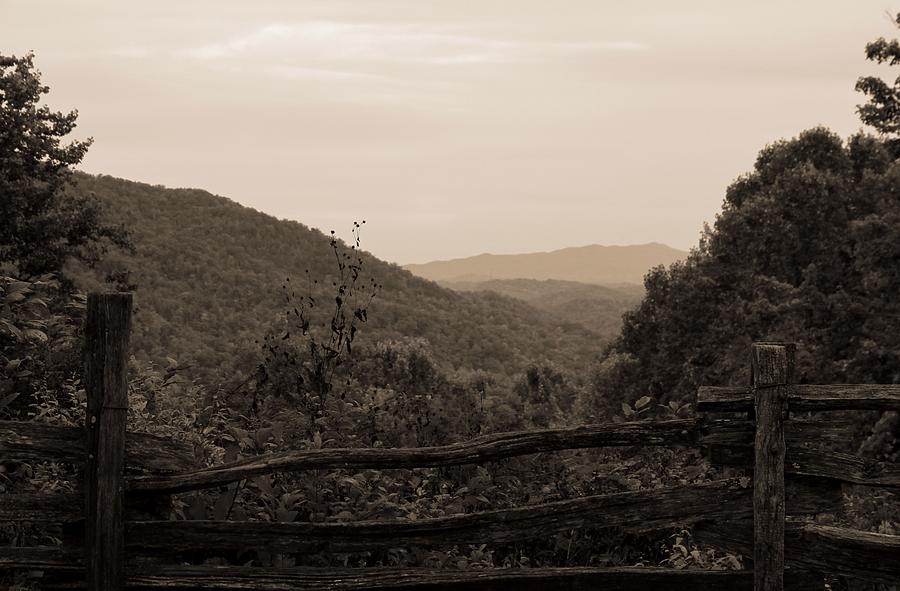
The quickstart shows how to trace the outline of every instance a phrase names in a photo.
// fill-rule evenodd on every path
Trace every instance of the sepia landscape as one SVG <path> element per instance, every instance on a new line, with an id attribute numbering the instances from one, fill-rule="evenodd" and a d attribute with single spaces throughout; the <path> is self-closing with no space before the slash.
<path id="1" fill-rule="evenodd" d="M 698 589 L 900 591 L 900 195 L 900 14 L 868 3 L 765 3 L 743 9 L 699 0 L 640 9 L 601 2 L 482 4 L 396 0 L 129 4 L 0 2 L 0 590 L 388 590 Z"/>

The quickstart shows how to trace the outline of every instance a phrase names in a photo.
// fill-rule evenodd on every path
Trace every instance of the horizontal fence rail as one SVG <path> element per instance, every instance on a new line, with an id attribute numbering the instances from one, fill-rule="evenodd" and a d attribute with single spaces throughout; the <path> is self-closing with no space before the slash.
<path id="1" fill-rule="evenodd" d="M 785 473 L 826 478 L 850 484 L 890 488 L 900 488 L 900 466 L 896 463 L 880 461 L 852 454 L 799 447 L 788 445 L 785 462 Z M 753 465 L 753 448 L 742 446 L 716 446 L 711 449 L 709 458 L 715 463 L 723 465 L 748 466 Z"/>
<path id="2" fill-rule="evenodd" d="M 592 567 L 503 568 L 461 571 L 442 569 L 395 569 L 269 568 L 226 566 L 179 566 L 130 561 L 125 564 L 127 576 L 126 588 L 134 590 L 179 589 L 238 591 L 264 589 L 271 591 L 351 591 L 426 588 L 430 591 L 507 591 L 512 588 L 518 591 L 556 589 L 593 589 L 597 588 L 644 591 L 648 589 L 665 589 L 671 591 L 693 591 L 697 589 L 728 589 L 732 591 L 749 591 L 753 589 L 753 571 L 708 571 L 645 567 L 623 567 L 601 568 Z M 42 552 L 30 552 L 31 562 L 26 561 L 24 551 L 18 564 L 57 574 L 76 575 L 84 571 L 83 560 L 80 554 L 41 547 Z M 785 589 L 792 591 L 821 591 L 821 579 L 799 570 L 788 570 L 785 577 Z M 61 579 L 50 579 L 42 584 L 43 589 L 84 589 L 84 582 L 75 575 Z M 4 556 L 0 554 L 0 567 L 5 566 Z"/>
<path id="3" fill-rule="evenodd" d="M 82 495 L 73 493 L 30 494 L 22 493 L 20 494 L 5 494 L 0 497 L 0 521 L 58 522 L 63 522 L 83 518 Z"/>
<path id="4" fill-rule="evenodd" d="M 158 474 L 125 476 L 128 490 L 136 492 L 174 493 L 216 487 L 254 476 L 276 472 L 321 469 L 395 469 L 448 466 L 484 462 L 543 452 L 615 446 L 646 445 L 707 445 L 714 461 L 721 464 L 752 465 L 753 422 L 743 420 L 681 419 L 661 422 L 637 422 L 489 435 L 463 443 L 429 448 L 338 448 L 291 451 L 264 455 L 200 470 L 189 470 L 195 466 L 190 446 L 139 433 L 129 433 L 125 459 L 130 467 Z M 787 454 L 786 471 L 792 474 L 827 477 L 855 484 L 891 487 L 900 486 L 900 467 L 850 454 L 807 449 L 809 440 L 838 442 L 846 437 L 847 421 L 830 422 L 791 420 L 786 425 Z M 2 420 L 0 424 L 0 451 L 7 460 L 52 459 L 56 449 L 66 449 L 66 459 L 75 461 L 84 446 L 72 445 L 81 429 Z M 72 512 L 61 508 L 65 501 L 58 499 L 48 502 L 48 516 L 32 518 L 44 521 L 56 521 L 66 519 Z M 14 519 L 15 513 L 10 507 L 0 507 L 0 519 Z"/>
<path id="5" fill-rule="evenodd" d="M 589 496 L 537 505 L 428 519 L 331 523 L 283 522 L 171 521 L 129 522 L 126 527 L 126 545 L 132 549 L 185 550 L 200 547 L 220 549 L 265 549 L 272 552 L 357 551 L 415 545 L 506 544 L 526 539 L 535 539 L 580 528 L 622 527 L 644 529 L 663 529 L 710 519 L 731 519 L 737 517 L 752 517 L 752 489 L 746 480 L 730 479 L 713 482 L 652 490 Z M 827 510 L 840 500 L 839 488 L 825 486 L 816 479 L 790 479 L 788 486 L 788 513 L 794 515 L 811 514 Z"/>
<path id="6" fill-rule="evenodd" d="M 262 589 L 269 591 L 381 591 L 418 588 L 433 591 L 543 591 L 549 589 L 604 589 L 622 591 L 656 589 L 671 591 L 693 591 L 705 589 L 727 589 L 731 591 L 751 591 L 753 587 L 753 571 L 696 571 L 659 568 L 586 568 L 572 567 L 524 569 L 520 568 L 472 570 L 463 571 L 426 569 L 369 569 L 271 568 L 204 566 L 129 567 L 127 588 L 135 590 L 180 589 L 243 591 Z M 785 579 L 785 589 L 792 591 L 821 591 L 822 585 L 806 573 L 787 572 Z M 71 584 L 50 585 L 47 589 L 70 589 L 78 587 Z"/>
<path id="7" fill-rule="evenodd" d="M 61 426 L 24 422 L 0 421 L 0 458 L 7 460 L 49 460 L 83 464 L 86 456 L 84 428 Z M 186 471 L 194 468 L 196 464 L 192 446 L 153 435 L 133 432 L 127 434 L 125 453 L 126 464 L 130 469 L 164 473 Z"/>
<path id="8" fill-rule="evenodd" d="M 63 573 L 84 575 L 85 566 L 83 549 L 78 547 L 48 546 L 36 546 L 34 547 L 0 547 L 0 572 L 13 569 L 29 571 L 51 571 L 55 573 Z"/>
<path id="9" fill-rule="evenodd" d="M 792 391 L 788 398 L 789 409 L 793 411 L 824 411 L 857 410 L 900 411 L 900 384 L 882 385 L 807 385 L 791 385 Z M 753 409 L 753 391 L 745 387 L 723 387 L 701 386 L 698 390 L 696 404 L 697 410 L 703 412 L 745 412 Z"/>
<path id="10" fill-rule="evenodd" d="M 267 454 L 191 472 L 163 475 L 134 476 L 126 479 L 129 491 L 174 493 L 216 487 L 260 475 L 278 472 L 324 469 L 401 469 L 449 466 L 480 463 L 545 452 L 591 448 L 641 445 L 658 446 L 678 446 L 716 445 L 745 446 L 752 452 L 754 425 L 751 421 L 722 419 L 679 419 L 659 422 L 632 422 L 493 434 L 484 436 L 462 443 L 426 448 L 333 448 L 289 451 Z M 798 447 L 813 439 L 838 441 L 845 436 L 846 422 L 790 421 L 786 427 L 786 438 L 791 445 Z"/>
<path id="11" fill-rule="evenodd" d="M 751 590 L 753 586 L 753 571 L 698 571 L 640 567 L 630 568 L 572 568 L 489 569 L 462 571 L 422 568 L 410 569 L 369 568 L 365 569 L 299 568 L 263 569 L 254 567 L 176 566 L 131 560 L 126 561 L 126 589 L 197 589 L 246 590 L 265 589 L 269 591 L 308 590 L 348 591 L 425 588 L 429 590 L 506 590 L 583 589 L 603 588 L 644 590 L 649 589 L 686 590 L 727 588 L 731 591 Z M 44 589 L 83 589 L 84 560 L 82 550 L 54 546 L 25 548 L 0 548 L 0 569 L 13 568 L 66 576 L 62 579 L 51 579 L 41 584 Z M 802 570 L 787 571 L 784 588 L 793 591 L 821 591 L 821 580 Z"/>
<path id="12" fill-rule="evenodd" d="M 785 563 L 793 567 L 842 574 L 850 577 L 895 584 L 900 580 L 900 537 L 822 525 L 787 522 L 785 529 Z M 748 520 L 698 524 L 694 529 L 694 536 L 701 542 L 739 553 L 751 555 L 753 548 L 753 522 Z"/>
<path id="13" fill-rule="evenodd" d="M 427 448 L 330 448 L 272 453 L 192 472 L 161 476 L 134 477 L 128 480 L 128 489 L 136 491 L 181 492 L 219 486 L 254 476 L 278 472 L 320 469 L 400 469 L 451 466 L 484 462 L 543 452 L 611 446 L 656 445 L 694 445 L 700 436 L 696 421 L 688 419 L 653 422 L 640 422 L 515 432 L 486 435 L 466 442 Z M 746 424 L 743 428 L 752 433 L 752 425 Z"/>

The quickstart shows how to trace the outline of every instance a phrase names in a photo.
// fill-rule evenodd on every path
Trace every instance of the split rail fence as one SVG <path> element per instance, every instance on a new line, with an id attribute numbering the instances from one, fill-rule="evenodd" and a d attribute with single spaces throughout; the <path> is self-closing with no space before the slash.
<path id="1" fill-rule="evenodd" d="M 842 423 L 791 417 L 790 413 L 839 410 L 900 410 L 900 385 L 794 385 L 794 346 L 762 342 L 752 346 L 752 385 L 747 388 L 702 387 L 695 407 L 700 418 L 598 425 L 485 435 L 467 442 L 430 448 L 301 450 L 269 454 L 198 470 L 187 446 L 145 434 L 126 433 L 127 393 L 126 364 L 131 311 L 131 294 L 93 294 L 88 299 L 86 334 L 87 423 L 84 430 L 22 422 L 0 422 L 0 462 L 50 459 L 84 466 L 81 495 L 0 495 L 0 521 L 64 522 L 80 543 L 40 547 L 0 547 L 0 571 L 41 571 L 44 588 L 86 588 L 91 591 L 131 589 L 432 589 L 454 590 L 539 589 L 720 589 L 741 590 L 822 589 L 825 573 L 895 585 L 900 579 L 900 537 L 814 524 L 808 516 L 835 512 L 842 502 L 841 483 L 900 489 L 900 466 L 824 450 L 819 444 L 846 436 Z M 753 479 L 730 479 L 661 489 L 590 496 L 530 506 L 427 519 L 326 523 L 163 520 L 153 510 L 154 503 L 174 493 L 219 487 L 257 475 L 276 472 L 343 468 L 400 469 L 474 464 L 535 453 L 609 446 L 700 446 L 715 463 L 751 467 Z M 713 546 L 744 554 L 753 567 L 743 571 L 706 571 L 657 568 L 533 568 L 460 571 L 380 568 L 336 569 L 176 565 L 159 557 L 200 548 L 212 551 L 251 548 L 279 553 L 348 552 L 416 545 L 506 544 L 581 528 L 616 527 L 645 529 L 692 525 L 696 537 Z M 741 418 L 716 418 L 715 413 L 740 413 Z"/>

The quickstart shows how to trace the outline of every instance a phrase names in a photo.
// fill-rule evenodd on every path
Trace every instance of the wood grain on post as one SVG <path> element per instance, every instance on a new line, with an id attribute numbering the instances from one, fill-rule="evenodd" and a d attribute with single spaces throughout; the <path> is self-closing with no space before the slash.
<path id="1" fill-rule="evenodd" d="M 123 513 L 125 438 L 127 415 L 127 358 L 133 296 L 129 293 L 89 294 L 85 330 L 85 386 L 87 395 L 86 438 L 87 457 L 85 464 L 85 543 L 86 579 L 88 591 L 121 591 L 124 587 L 124 520 Z"/>
<path id="2" fill-rule="evenodd" d="M 756 426 L 753 499 L 754 517 L 754 587 L 756 591 L 782 591 L 784 587 L 785 455 L 786 449 L 784 431 L 790 383 L 793 377 L 795 346 L 791 344 L 755 343 L 752 347 L 752 384 L 754 392 Z"/>

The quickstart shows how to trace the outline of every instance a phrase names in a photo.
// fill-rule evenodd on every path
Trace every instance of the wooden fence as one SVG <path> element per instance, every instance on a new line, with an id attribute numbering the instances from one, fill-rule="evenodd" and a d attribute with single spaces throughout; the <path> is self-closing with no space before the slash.
<path id="1" fill-rule="evenodd" d="M 834 511 L 841 505 L 841 483 L 900 488 L 900 466 L 824 450 L 816 444 L 843 438 L 846 423 L 789 417 L 789 411 L 822 411 L 855 409 L 900 410 L 900 386 L 821 386 L 793 384 L 794 346 L 762 342 L 752 346 L 752 385 L 747 388 L 700 388 L 696 406 L 700 418 L 598 425 L 486 435 L 467 442 L 428 448 L 392 449 L 321 449 L 274 453 L 198 470 L 187 446 L 147 435 L 126 432 L 127 394 L 126 364 L 131 305 L 131 294 L 90 295 L 86 327 L 87 424 L 85 430 L 18 422 L 0 422 L 0 461 L 50 459 L 84 465 L 81 495 L 0 495 L 0 520 L 73 523 L 84 544 L 38 547 L 0 547 L 0 570 L 43 571 L 45 588 L 87 588 L 91 591 L 130 589 L 454 589 L 708 589 L 822 589 L 825 572 L 890 584 L 900 581 L 900 537 L 815 525 L 806 516 Z M 390 469 L 471 464 L 554 450 L 637 445 L 656 446 L 700 446 L 715 463 L 751 466 L 754 479 L 731 479 L 661 489 L 590 496 L 530 506 L 427 519 L 335 523 L 198 521 L 162 521 L 152 510 L 153 500 L 174 493 L 218 487 L 253 476 L 275 472 L 346 468 Z M 159 556 L 199 548 L 218 550 L 253 548 L 274 552 L 347 552 L 415 545 L 504 544 L 588 527 L 665 528 L 691 524 L 698 539 L 752 558 L 752 571 L 708 571 L 655 568 L 542 568 L 457 571 L 422 569 L 343 569 L 182 566 L 162 562 Z M 749 413 L 749 418 L 715 418 L 718 413 Z"/>

